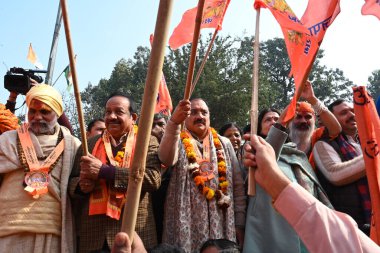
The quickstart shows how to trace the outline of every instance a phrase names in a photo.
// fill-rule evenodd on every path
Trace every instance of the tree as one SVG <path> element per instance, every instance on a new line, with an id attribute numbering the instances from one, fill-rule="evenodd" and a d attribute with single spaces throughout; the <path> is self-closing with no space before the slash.
<path id="1" fill-rule="evenodd" d="M 368 91 L 374 98 L 375 100 L 379 95 L 380 97 L 380 70 L 374 70 L 371 75 L 368 79 L 369 84 L 368 85 L 367 87 Z"/>
<path id="2" fill-rule="evenodd" d="M 70 123 L 73 130 L 73 135 L 81 139 L 80 127 L 79 125 L 78 114 L 74 95 L 71 93 L 66 93 L 61 91 L 63 103 L 64 103 L 64 111 Z"/>
<path id="3" fill-rule="evenodd" d="M 235 121 L 238 125 L 243 126 L 249 122 L 250 115 L 253 65 L 253 36 L 244 36 L 233 38 L 229 36 L 218 36 L 215 41 L 211 52 L 192 96 L 202 98 L 208 103 L 211 113 L 211 125 L 217 128 L 230 121 Z M 106 99 L 112 92 L 119 90 L 133 97 L 137 104 L 141 104 L 150 53 L 150 49 L 146 47 L 138 47 L 133 59 L 122 59 L 116 63 L 109 79 L 103 79 L 95 86 L 89 84 L 81 94 L 84 103 L 85 119 L 89 120 L 102 116 Z M 282 109 L 290 102 L 294 92 L 294 80 L 288 76 L 291 68 L 285 44 L 283 39 L 276 38 L 261 42 L 260 54 L 259 79 L 259 109 L 270 107 Z M 329 69 L 325 66 L 320 64 L 320 60 L 323 56 L 323 51 L 319 51 L 309 77 L 312 82 L 316 96 L 327 103 L 339 97 L 346 97 L 351 95 L 351 90 L 352 82 L 345 78 L 343 72 L 338 69 Z M 191 45 L 186 45 L 175 51 L 170 50 L 165 58 L 163 70 L 174 106 L 183 98 L 191 49 Z M 195 65 L 195 73 L 197 72 L 211 39 L 211 34 L 200 38 Z"/>

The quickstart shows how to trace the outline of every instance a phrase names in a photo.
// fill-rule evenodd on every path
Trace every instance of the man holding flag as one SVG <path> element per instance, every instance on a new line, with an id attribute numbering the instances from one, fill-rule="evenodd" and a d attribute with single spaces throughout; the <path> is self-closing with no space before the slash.
<path id="1" fill-rule="evenodd" d="M 209 239 L 218 238 L 223 238 L 233 241 L 238 240 L 242 245 L 244 235 L 246 200 L 243 181 L 234 149 L 228 139 L 218 135 L 216 131 L 210 127 L 210 113 L 207 105 L 203 99 L 198 99 L 180 101 L 166 127 L 164 135 L 159 148 L 159 158 L 166 167 L 173 166 L 172 174 L 169 183 L 165 206 L 163 242 L 179 246 L 187 252 L 198 252 L 202 244 Z M 181 123 L 185 123 L 185 129 L 180 131 Z"/>
<path id="2" fill-rule="evenodd" d="M 339 98 L 330 105 L 329 109 L 335 116 L 339 122 L 342 128 L 342 132 L 334 139 L 324 138 L 316 143 L 313 150 L 313 153 L 317 169 L 318 176 L 322 185 L 326 191 L 335 209 L 348 214 L 355 220 L 361 230 L 369 236 L 371 216 L 371 203 L 362 150 L 358 141 L 357 130 L 357 126 L 353 105 Z"/>

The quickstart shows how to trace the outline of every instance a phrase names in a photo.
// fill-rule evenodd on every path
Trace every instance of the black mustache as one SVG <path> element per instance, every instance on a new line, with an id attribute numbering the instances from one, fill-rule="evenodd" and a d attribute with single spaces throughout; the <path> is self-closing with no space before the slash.
<path id="1" fill-rule="evenodd" d="M 196 119 L 195 121 L 194 119 L 194 124 L 202 123 L 205 124 L 205 120 L 201 119 Z"/>

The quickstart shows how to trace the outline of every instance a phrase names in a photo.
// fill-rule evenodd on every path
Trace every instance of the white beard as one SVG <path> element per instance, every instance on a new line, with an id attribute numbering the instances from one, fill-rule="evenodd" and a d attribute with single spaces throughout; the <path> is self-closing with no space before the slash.
<path id="1" fill-rule="evenodd" d="M 298 130 L 293 123 L 293 120 L 290 124 L 290 135 L 289 133 L 290 140 L 296 144 L 298 149 L 306 153 L 308 153 L 311 147 L 311 138 L 314 131 L 314 124 L 311 124 L 310 128 L 309 129 L 305 131 L 301 130 Z"/>
<path id="2" fill-rule="evenodd" d="M 52 121 L 48 122 L 44 120 L 37 121 L 33 120 L 30 122 L 29 123 L 31 131 L 37 135 L 52 134 L 54 134 L 55 130 L 55 126 L 57 122 L 57 117 L 55 117 Z"/>

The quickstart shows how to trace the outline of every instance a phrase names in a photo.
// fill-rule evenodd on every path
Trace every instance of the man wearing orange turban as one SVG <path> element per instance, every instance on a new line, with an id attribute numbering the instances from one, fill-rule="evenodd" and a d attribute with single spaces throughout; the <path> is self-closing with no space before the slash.
<path id="1" fill-rule="evenodd" d="M 74 246 L 71 210 L 67 190 L 68 181 L 76 151 L 80 143 L 78 139 L 72 136 L 66 127 L 58 125 L 57 120 L 63 111 L 61 95 L 52 87 L 47 85 L 40 85 L 32 88 L 26 95 L 27 113 L 28 123 L 22 124 L 18 130 L 7 131 L 0 136 L 0 174 L 5 175 L 0 188 L 0 252 L 74 252 Z"/>
<path id="2" fill-rule="evenodd" d="M 324 133 L 327 136 L 335 137 L 340 133 L 341 129 L 340 124 L 332 113 L 324 106 L 322 102 L 315 97 L 311 83 L 307 81 L 302 92 L 301 97 L 303 98 L 308 102 L 298 102 L 295 115 L 289 126 L 290 133 L 289 134 L 290 140 L 296 144 L 298 149 L 304 152 L 308 157 L 311 153 L 313 144 L 315 143 L 314 139 L 319 139 Z M 316 113 L 319 119 L 323 122 L 324 128 L 315 129 L 316 120 Z"/>

